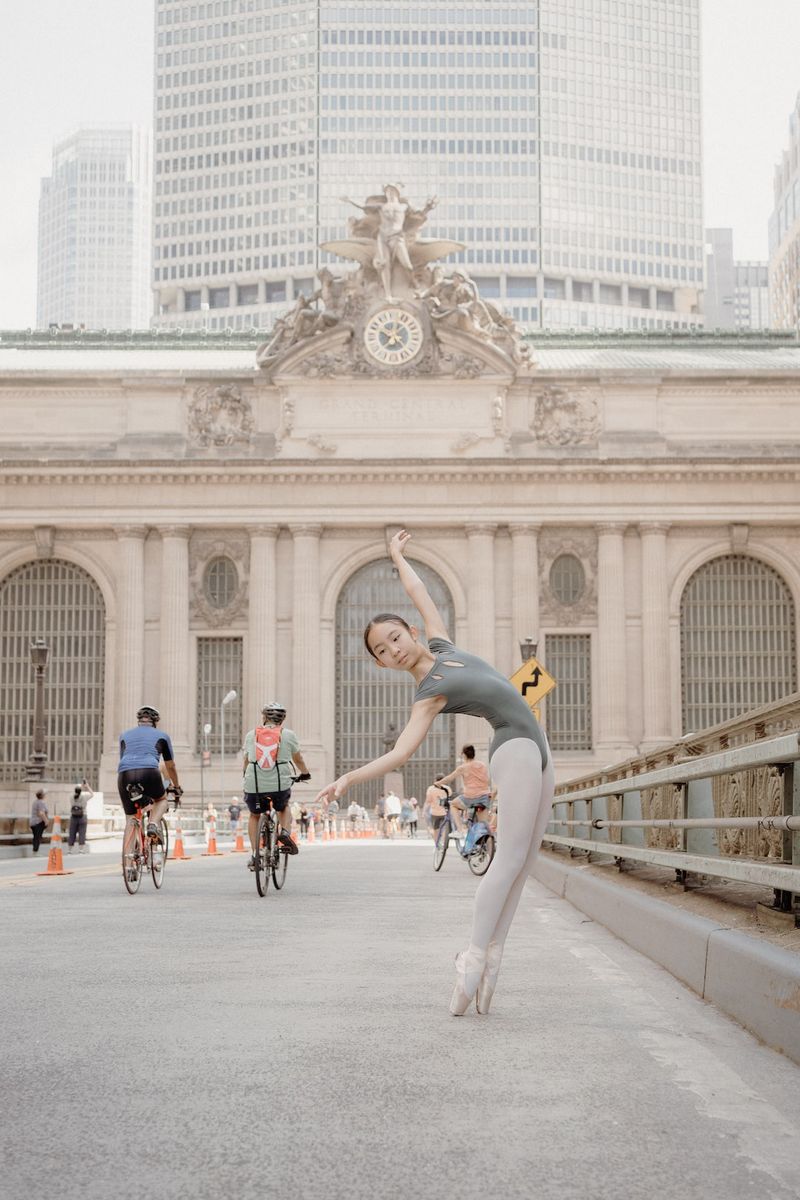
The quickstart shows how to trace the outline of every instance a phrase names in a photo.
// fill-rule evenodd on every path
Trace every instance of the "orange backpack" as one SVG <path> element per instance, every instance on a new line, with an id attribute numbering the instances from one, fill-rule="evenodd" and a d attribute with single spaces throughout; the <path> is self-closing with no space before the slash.
<path id="1" fill-rule="evenodd" d="M 274 768 L 277 762 L 281 739 L 281 726 L 263 726 L 254 728 L 256 764 L 262 770 L 270 770 Z"/>

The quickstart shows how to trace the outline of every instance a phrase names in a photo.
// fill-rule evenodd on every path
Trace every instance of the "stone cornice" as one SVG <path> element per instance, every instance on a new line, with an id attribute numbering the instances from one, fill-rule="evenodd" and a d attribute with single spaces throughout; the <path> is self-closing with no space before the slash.
<path id="1" fill-rule="evenodd" d="M 800 460 L 751 459 L 698 461 L 586 459 L 557 461 L 529 458 L 513 460 L 403 460 L 339 461 L 300 460 L 252 463 L 247 461 L 157 461 L 140 464 L 99 462 L 89 465 L 55 460 L 51 462 L 9 461 L 0 464 L 0 485 L 25 486 L 48 484 L 118 487 L 122 486 L 207 485 L 231 487 L 260 485 L 379 483 L 390 481 L 392 485 L 467 482 L 479 484 L 531 483 L 540 487 L 546 483 L 661 483 L 734 481 L 800 483 Z"/>

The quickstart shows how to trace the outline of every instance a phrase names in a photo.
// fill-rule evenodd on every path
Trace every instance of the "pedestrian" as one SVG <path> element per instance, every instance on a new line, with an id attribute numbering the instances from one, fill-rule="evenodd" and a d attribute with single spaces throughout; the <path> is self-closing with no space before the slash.
<path id="1" fill-rule="evenodd" d="M 419 806 L 416 797 L 412 796 L 409 800 L 410 816 L 408 822 L 409 838 L 416 838 L 417 834 L 417 829 L 419 810 Z"/>
<path id="2" fill-rule="evenodd" d="M 334 798 L 329 802 L 327 809 L 327 817 L 329 832 L 335 834 L 336 822 L 339 812 L 339 802 Z"/>
<path id="3" fill-rule="evenodd" d="M 228 812 L 230 824 L 230 829 L 232 836 L 236 833 L 241 813 L 241 806 L 238 796 L 233 796 L 228 807 Z"/>
<path id="4" fill-rule="evenodd" d="M 356 831 L 357 823 L 360 819 L 361 809 L 357 802 L 354 799 L 348 806 L 347 814 L 351 829 L 353 833 Z"/>
<path id="5" fill-rule="evenodd" d="M 49 820 L 49 815 L 45 799 L 47 791 L 43 788 L 36 791 L 29 821 L 33 839 L 32 852 L 36 855 L 39 851 L 41 841 Z"/>
<path id="6" fill-rule="evenodd" d="M 93 795 L 93 791 L 89 786 L 87 781 L 84 777 L 82 782 L 75 785 L 70 812 L 70 820 L 68 840 L 68 853 L 73 853 L 75 842 L 77 837 L 80 853 L 87 853 L 89 848 L 86 844 L 86 836 L 88 824 L 87 804 Z"/>
<path id="7" fill-rule="evenodd" d="M 491 772 L 498 791 L 498 846 L 490 871 L 483 876 L 476 892 L 470 944 L 456 956 L 456 982 L 450 1004 L 452 1015 L 463 1015 L 474 999 L 480 1014 L 488 1011 L 497 980 L 504 944 L 551 812 L 554 790 L 552 758 L 544 735 L 527 703 L 503 675 L 479 658 L 454 646 L 441 615 L 424 584 L 403 555 L 410 536 L 403 528 L 391 539 L 389 552 L 404 589 L 422 618 L 427 646 L 420 641 L 420 631 L 396 613 L 381 613 L 370 621 L 364 633 L 365 648 L 380 669 L 406 670 L 418 684 L 409 718 L 394 747 L 376 759 L 341 776 L 322 790 L 319 797 L 344 795 L 350 787 L 400 769 L 419 747 L 440 712 L 456 712 L 487 719 L 495 730 L 490 749 Z"/>
<path id="8" fill-rule="evenodd" d="M 385 797 L 387 835 L 389 838 L 393 839 L 398 831 L 398 823 L 401 811 L 401 803 L 400 799 L 392 789 Z"/>
<path id="9" fill-rule="evenodd" d="M 411 817 L 411 808 L 408 799 L 404 798 L 401 805 L 400 818 L 399 818 L 401 831 L 403 834 L 407 832 Z"/>
<path id="10" fill-rule="evenodd" d="M 376 802 L 375 809 L 376 823 L 378 835 L 384 838 L 388 836 L 387 820 L 386 799 L 385 795 L 381 795 Z"/>
<path id="11" fill-rule="evenodd" d="M 307 839 L 309 823 L 311 818 L 306 803 L 301 803 L 299 816 L 300 836 Z"/>
<path id="12" fill-rule="evenodd" d="M 213 819 L 214 827 L 216 831 L 217 811 L 213 802 L 214 801 L 209 800 L 203 815 L 206 837 L 208 839 Z"/>

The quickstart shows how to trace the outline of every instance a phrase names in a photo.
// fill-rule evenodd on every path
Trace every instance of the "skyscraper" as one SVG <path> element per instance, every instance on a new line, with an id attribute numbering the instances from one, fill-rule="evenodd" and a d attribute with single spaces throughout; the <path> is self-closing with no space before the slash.
<path id="1" fill-rule="evenodd" d="M 734 257 L 732 228 L 713 228 L 706 231 L 706 283 L 703 306 L 705 327 L 710 329 L 729 330 L 764 330 L 770 328 L 768 265 L 766 261 L 737 261 Z"/>
<path id="2" fill-rule="evenodd" d="M 798 329 L 800 325 L 800 95 L 799 93 L 789 120 L 789 148 L 783 152 L 781 161 L 775 168 L 773 185 L 774 193 L 774 208 L 769 221 L 769 261 L 770 307 L 773 326 L 777 329 Z"/>
<path id="3" fill-rule="evenodd" d="M 330 0 L 231 0 L 187 6 L 175 0 L 157 0 L 154 290 L 158 324 L 183 327 L 268 326 L 299 290 L 313 290 L 315 270 L 329 258 L 316 245 L 342 236 L 351 208 L 341 197 L 359 202 L 388 182 L 401 182 L 415 203 L 439 196 L 424 233 L 459 240 L 471 248 L 460 257 L 486 297 L 499 299 L 525 326 L 656 328 L 697 324 L 703 269 L 700 140 L 699 0 L 530 0 L 522 2 L 335 3 Z"/>
<path id="4" fill-rule="evenodd" d="M 54 146 L 51 176 L 42 179 L 39 209 L 37 318 L 38 327 L 65 323 L 99 329 L 145 328 L 149 326 L 152 303 L 149 285 L 151 201 L 149 143 L 146 133 L 130 126 L 104 127 L 83 127 Z"/>

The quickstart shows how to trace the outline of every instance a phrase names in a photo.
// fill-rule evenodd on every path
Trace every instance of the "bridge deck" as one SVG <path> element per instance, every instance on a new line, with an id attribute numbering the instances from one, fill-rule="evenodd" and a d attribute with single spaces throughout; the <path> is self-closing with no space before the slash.
<path id="1" fill-rule="evenodd" d="M 521 902 L 491 1016 L 449 1017 L 453 952 L 465 943 L 475 881 L 454 854 L 435 876 L 428 843 L 361 843 L 303 847 L 282 893 L 259 900 L 243 855 L 170 864 L 161 894 L 145 879 L 138 897 L 125 894 L 115 856 L 98 853 L 76 861 L 74 876 L 40 879 L 29 862 L 0 862 L 2 990 L 3 1190 L 12 1200 L 56 1191 L 64 1200 L 149 1195 L 165 1200 L 225 1196 L 349 1200 L 421 1196 L 437 1200 L 510 1197 L 674 1200 L 719 1195 L 745 1200 L 795 1200 L 800 1191 L 800 1070 L 538 883 L 531 882 Z"/>

